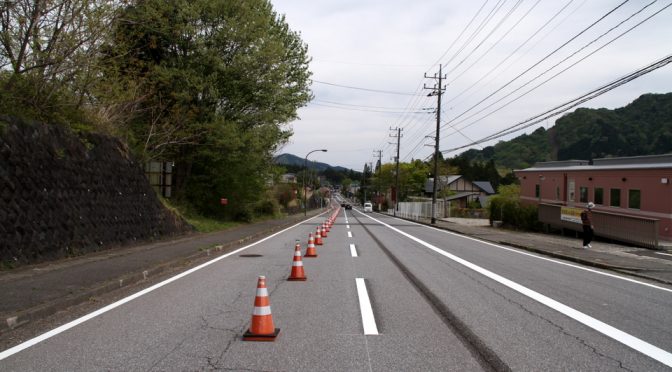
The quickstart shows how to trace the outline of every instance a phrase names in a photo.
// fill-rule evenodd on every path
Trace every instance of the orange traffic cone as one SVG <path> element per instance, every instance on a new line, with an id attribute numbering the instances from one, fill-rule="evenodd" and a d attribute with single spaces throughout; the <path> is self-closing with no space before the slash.
<path id="1" fill-rule="evenodd" d="M 322 238 L 327 238 L 328 229 L 327 228 L 327 224 L 325 223 L 323 223 L 321 232 Z"/>
<path id="2" fill-rule="evenodd" d="M 307 250 L 304 256 L 305 257 L 317 257 L 316 248 L 315 249 L 314 239 L 312 233 L 309 233 L 309 237 L 308 241 Z"/>
<path id="3" fill-rule="evenodd" d="M 244 341 L 274 341 L 279 333 L 280 329 L 274 327 L 274 323 L 272 317 L 270 304 L 270 300 L 267 289 L 265 276 L 259 276 L 254 304 L 254 308 L 250 327 L 246 333 L 242 336 Z"/>
<path id="4" fill-rule="evenodd" d="M 324 225 L 327 233 L 330 232 L 330 223 L 328 220 Z"/>
<path id="5" fill-rule="evenodd" d="M 303 281 L 307 280 L 307 278 L 304 271 L 303 264 L 301 256 L 301 250 L 299 242 L 297 241 L 295 248 L 290 277 L 287 279 L 290 281 Z"/>
<path id="6" fill-rule="evenodd" d="M 315 240 L 315 244 L 318 245 L 323 245 L 323 243 L 321 233 L 321 227 L 318 225 L 316 232 Z"/>

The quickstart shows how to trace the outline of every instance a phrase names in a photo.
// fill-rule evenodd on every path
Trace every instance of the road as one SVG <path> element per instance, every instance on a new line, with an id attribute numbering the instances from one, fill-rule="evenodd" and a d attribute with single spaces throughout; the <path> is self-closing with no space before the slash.
<path id="1" fill-rule="evenodd" d="M 305 253 L 307 236 L 327 215 L 304 222 L 174 277 L 31 341 L 0 353 L 0 371 L 88 370 L 311 370 L 365 371 L 412 370 L 634 370 L 659 371 L 672 369 L 672 289 L 479 241 L 382 215 L 342 210 L 323 245 L 317 247 L 318 258 L 303 258 L 307 282 L 288 282 L 295 241 L 300 240 Z M 281 330 L 276 342 L 245 342 L 240 339 L 249 326 L 258 275 L 266 275 L 274 321 Z"/>

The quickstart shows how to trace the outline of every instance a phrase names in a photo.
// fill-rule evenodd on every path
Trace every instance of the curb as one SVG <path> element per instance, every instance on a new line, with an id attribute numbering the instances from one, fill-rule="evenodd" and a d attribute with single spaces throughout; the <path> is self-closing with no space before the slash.
<path id="1" fill-rule="evenodd" d="M 189 255 L 158 264 L 143 270 L 109 280 L 103 284 L 92 288 L 86 289 L 77 294 L 73 294 L 20 311 L 13 314 L 3 314 L 0 323 L 0 336 L 30 322 L 42 319 L 73 306 L 81 304 L 91 300 L 95 297 L 123 288 L 130 287 L 146 281 L 151 277 L 160 275 L 188 265 L 195 260 L 210 256 L 215 257 L 230 252 L 235 248 L 253 240 L 257 240 L 267 235 L 281 230 L 314 216 L 301 217 L 295 220 L 249 235 L 237 240 L 218 245 L 213 248 L 208 248 Z M 215 253 L 211 254 L 214 249 Z"/>
<path id="2" fill-rule="evenodd" d="M 644 269 L 629 267 L 625 267 L 596 262 L 583 259 L 578 257 L 551 252 L 515 243 L 498 240 L 492 240 L 476 235 L 466 233 L 441 226 L 431 224 L 420 221 L 384 214 L 385 215 L 431 227 L 452 232 L 457 234 L 471 237 L 480 240 L 512 247 L 555 258 L 578 263 L 584 265 L 612 271 L 649 280 L 655 281 L 663 284 L 672 285 L 672 281 L 659 278 L 641 273 Z"/>

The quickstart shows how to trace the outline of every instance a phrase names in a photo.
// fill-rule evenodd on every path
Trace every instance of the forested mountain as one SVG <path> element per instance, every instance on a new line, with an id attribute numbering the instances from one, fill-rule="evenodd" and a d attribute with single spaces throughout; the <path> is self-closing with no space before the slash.
<path id="1" fill-rule="evenodd" d="M 641 96 L 627 106 L 613 110 L 581 108 L 558 119 L 553 127 L 547 130 L 542 127 L 530 134 L 525 134 L 508 141 L 503 141 L 493 146 L 489 146 L 481 150 L 470 150 L 459 156 L 471 160 L 485 161 L 494 160 L 497 168 L 518 169 L 528 167 L 539 161 L 578 159 L 589 160 L 595 158 L 661 154 L 672 152 L 672 93 L 666 94 L 646 94 Z"/>
<path id="2" fill-rule="evenodd" d="M 282 154 L 275 157 L 274 158 L 275 163 L 281 165 L 285 165 L 298 166 L 303 167 L 306 159 L 292 154 Z M 337 166 L 333 166 L 326 163 L 319 162 L 309 159 L 308 160 L 309 164 L 312 169 L 316 169 L 319 171 L 324 171 L 330 168 L 332 168 L 337 171 L 348 171 L 348 169 L 343 167 Z"/>

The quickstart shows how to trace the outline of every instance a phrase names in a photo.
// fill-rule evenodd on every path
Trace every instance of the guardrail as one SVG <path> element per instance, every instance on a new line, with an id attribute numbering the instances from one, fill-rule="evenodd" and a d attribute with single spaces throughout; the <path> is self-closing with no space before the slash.
<path id="1" fill-rule="evenodd" d="M 593 221 L 595 229 L 595 235 L 633 244 L 649 248 L 658 249 L 658 245 L 659 220 L 655 219 L 618 214 L 606 212 L 592 211 Z M 561 205 L 545 204 L 538 204 L 538 217 L 540 222 L 554 227 L 567 229 L 575 231 L 582 231 L 582 224 L 561 220 Z"/>

